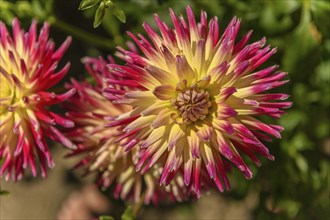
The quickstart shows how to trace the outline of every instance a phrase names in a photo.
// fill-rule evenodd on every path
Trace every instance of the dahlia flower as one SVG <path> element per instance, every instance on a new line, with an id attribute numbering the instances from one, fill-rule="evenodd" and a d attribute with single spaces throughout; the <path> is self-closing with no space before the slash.
<path id="1" fill-rule="evenodd" d="M 112 99 L 115 103 L 126 104 L 132 107 L 131 111 L 121 114 L 111 126 L 124 126 L 125 137 L 129 137 L 132 141 L 124 147 L 130 149 L 134 147 L 133 141 L 136 147 L 145 149 L 136 166 L 136 170 L 145 173 L 157 163 L 161 162 L 163 169 L 160 178 L 160 184 L 167 185 L 178 170 L 183 169 L 184 183 L 199 196 L 201 182 L 206 179 L 213 180 L 220 191 L 230 188 L 224 164 L 227 160 L 233 164 L 243 173 L 246 178 L 252 178 L 252 173 L 240 155 L 245 154 L 249 157 L 259 166 L 260 162 L 254 153 L 258 153 L 272 160 L 274 159 L 261 140 L 270 141 L 272 137 L 280 138 L 281 126 L 263 123 L 257 117 L 263 115 L 267 115 L 277 118 L 285 112 L 281 109 L 291 107 L 291 102 L 283 102 L 289 95 L 278 93 L 265 93 L 288 82 L 282 79 L 288 73 L 277 71 L 278 65 L 259 70 L 255 70 L 275 53 L 276 49 L 265 46 L 265 38 L 250 44 L 246 44 L 252 34 L 251 30 L 236 43 L 236 38 L 240 25 L 240 20 L 234 17 L 220 37 L 217 17 L 212 18 L 207 24 L 207 14 L 202 10 L 200 17 L 200 22 L 196 22 L 192 9 L 188 5 L 187 10 L 187 22 L 182 16 L 178 17 L 170 8 L 170 15 L 174 25 L 174 29 L 170 28 L 155 14 L 155 19 L 160 35 L 145 22 L 143 26 L 151 42 L 142 35 L 136 36 L 129 32 L 128 34 L 142 51 L 143 55 L 119 47 L 118 56 L 127 62 L 125 66 L 110 63 L 109 68 L 113 75 L 124 76 L 126 80 L 107 79 L 110 84 L 124 86 L 130 90 L 107 91 L 112 94 Z M 208 175 L 203 174 L 204 169 Z"/>
<path id="2" fill-rule="evenodd" d="M 102 90 L 111 92 L 114 88 L 104 88 L 105 84 L 104 78 L 108 76 L 109 72 L 106 66 L 108 62 L 113 63 L 111 56 L 107 61 L 101 58 L 92 58 L 88 57 L 83 59 L 86 68 L 96 81 L 96 85 L 92 86 L 86 82 L 78 82 L 74 79 L 68 87 L 77 89 L 76 94 L 70 98 L 66 106 L 68 110 L 67 115 L 76 124 L 75 128 L 71 129 L 66 133 L 68 138 L 77 145 L 77 149 L 71 152 L 69 156 L 84 155 L 83 159 L 75 167 L 84 167 L 86 174 L 93 172 L 99 173 L 98 183 L 104 190 L 109 188 L 113 189 L 115 198 L 128 199 L 133 199 L 136 203 L 144 196 L 144 203 L 149 204 L 151 201 L 157 203 L 159 199 L 164 200 L 168 193 L 170 199 L 180 201 L 183 197 L 184 190 L 179 188 L 184 186 L 182 177 L 180 176 L 167 188 L 161 187 L 157 184 L 162 168 L 156 165 L 143 175 L 135 171 L 135 166 L 143 150 L 136 148 L 128 152 L 123 146 L 132 141 L 124 136 L 117 140 L 121 132 L 114 128 L 109 128 L 105 126 L 113 116 L 129 111 L 131 107 L 123 105 L 115 105 L 105 98 L 102 94 Z"/>
<path id="3" fill-rule="evenodd" d="M 62 69 L 55 73 L 58 63 L 67 49 L 71 41 L 70 36 L 56 51 L 54 42 L 48 39 L 49 30 L 49 26 L 46 22 L 37 37 L 37 24 L 34 20 L 28 32 L 24 32 L 20 27 L 18 19 L 13 19 L 13 39 L 10 35 L 4 23 L 0 21 L 0 81 L 1 85 L 0 94 L 0 161 L 2 161 L 0 172 L 0 176 L 5 175 L 7 180 L 11 178 L 14 180 L 20 179 L 23 175 L 25 169 L 29 166 L 34 177 L 37 173 L 36 167 L 39 160 L 42 177 L 46 176 L 46 168 L 55 166 L 45 139 L 47 137 L 56 140 L 68 147 L 75 147 L 72 143 L 62 135 L 55 125 L 59 125 L 65 127 L 71 127 L 74 125 L 72 121 L 66 119 L 48 110 L 46 107 L 62 102 L 74 94 L 74 88 L 63 94 L 58 95 L 53 92 L 46 91 L 57 84 L 65 75 L 69 69 L 70 63 L 66 64 Z"/>

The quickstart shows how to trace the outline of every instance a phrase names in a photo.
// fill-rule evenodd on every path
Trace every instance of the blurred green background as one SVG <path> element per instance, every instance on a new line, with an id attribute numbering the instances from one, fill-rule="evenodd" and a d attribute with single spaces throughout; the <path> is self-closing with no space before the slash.
<path id="1" fill-rule="evenodd" d="M 126 13 L 126 24 L 119 21 L 110 9 L 106 9 L 102 23 L 97 29 L 92 28 L 96 7 L 82 11 L 78 10 L 80 0 L 44 0 L 18 1 L 0 0 L 0 18 L 10 26 L 13 17 L 19 17 L 23 25 L 27 30 L 32 18 L 36 18 L 39 22 L 48 21 L 53 24 L 51 36 L 59 45 L 67 35 L 73 36 L 73 43 L 63 60 L 70 60 L 72 66 L 68 77 L 85 77 L 86 73 L 80 61 L 81 57 L 114 54 L 116 45 L 126 46 L 124 42 L 129 39 L 125 32 L 143 33 L 142 24 L 145 20 L 154 27 L 153 14 L 157 13 L 166 23 L 171 24 L 167 8 L 172 7 L 176 13 L 185 15 L 185 5 L 191 5 L 198 18 L 201 8 L 208 13 L 208 18 L 218 16 L 220 24 L 220 31 L 224 29 L 233 16 L 238 16 L 242 21 L 239 37 L 243 36 L 248 30 L 254 29 L 250 43 L 266 35 L 268 44 L 278 48 L 278 52 L 267 62 L 267 66 L 278 64 L 283 71 L 289 72 L 290 83 L 280 88 L 281 92 L 292 95 L 289 99 L 294 103 L 292 108 L 277 122 L 285 128 L 281 140 L 276 140 L 266 145 L 277 160 L 273 162 L 262 159 L 263 165 L 257 169 L 247 158 L 255 177 L 248 181 L 235 169 L 230 176 L 232 191 L 223 193 L 211 192 L 221 198 L 220 206 L 228 201 L 234 204 L 252 197 L 255 205 L 247 206 L 246 219 L 329 219 L 329 194 L 330 124 L 329 120 L 330 82 L 330 1 L 316 0 L 203 0 L 198 1 L 170 0 L 117 0 L 115 5 Z M 210 212 L 197 207 L 202 202 L 191 202 L 169 207 L 148 207 L 139 217 L 145 220 L 151 209 L 155 219 L 165 219 L 164 213 L 173 212 L 172 219 L 203 219 L 203 214 L 195 214 L 199 211 Z M 234 219 L 230 215 L 226 217 L 216 212 L 214 219 Z M 209 203 L 218 201 L 211 196 Z M 217 205 L 213 204 L 209 206 L 217 209 Z M 274 123 L 273 119 L 264 119 Z M 56 163 L 61 163 L 63 159 L 59 159 Z M 237 205 L 237 213 L 241 206 Z M 219 207 L 219 210 L 228 211 Z"/>

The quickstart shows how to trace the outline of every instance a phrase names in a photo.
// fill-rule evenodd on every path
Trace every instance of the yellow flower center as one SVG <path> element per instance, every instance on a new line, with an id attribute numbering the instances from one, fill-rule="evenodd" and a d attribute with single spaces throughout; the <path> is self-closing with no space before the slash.
<path id="1" fill-rule="evenodd" d="M 206 118 L 207 115 L 212 104 L 210 100 L 210 96 L 208 92 L 202 89 L 196 88 L 189 88 L 179 93 L 174 103 L 173 103 L 179 114 L 181 116 L 184 123 L 189 124 L 198 120 L 202 120 Z"/>

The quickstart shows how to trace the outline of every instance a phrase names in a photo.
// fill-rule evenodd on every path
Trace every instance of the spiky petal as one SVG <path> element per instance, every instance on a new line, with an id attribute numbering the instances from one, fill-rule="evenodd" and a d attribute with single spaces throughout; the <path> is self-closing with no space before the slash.
<path id="1" fill-rule="evenodd" d="M 58 115 L 48 110 L 47 107 L 64 101 L 74 94 L 75 89 L 72 89 L 63 94 L 57 94 L 47 91 L 61 80 L 69 70 L 70 64 L 68 63 L 59 71 L 55 72 L 58 64 L 71 42 L 71 37 L 68 37 L 62 45 L 56 51 L 54 42 L 48 39 L 49 31 L 49 23 L 45 23 L 37 36 L 37 22 L 33 21 L 28 33 L 21 29 L 18 20 L 14 18 L 12 27 L 13 29 L 13 36 L 10 35 L 4 23 L 0 21 L 0 81 L 1 85 L 0 92 L 0 161 L 4 160 L 0 170 L 0 176 L 5 175 L 7 181 L 11 176 L 14 181 L 23 177 L 24 170 L 30 167 L 33 176 L 37 176 L 37 160 L 40 164 L 41 174 L 45 178 L 47 166 L 53 167 L 54 163 L 51 157 L 50 152 L 45 139 L 45 136 L 57 141 L 70 148 L 75 147 L 68 139 L 67 140 L 55 126 L 70 127 L 74 126 L 73 122 Z"/>
<path id="2" fill-rule="evenodd" d="M 136 144 L 136 148 L 142 148 L 146 149 L 137 165 L 137 170 L 145 171 L 153 167 L 154 163 L 159 162 L 159 158 L 167 158 L 163 164 L 164 168 L 159 182 L 165 185 L 170 182 L 171 175 L 180 169 L 184 169 L 184 176 L 185 184 L 190 187 L 199 195 L 201 182 L 206 179 L 212 179 L 220 191 L 229 187 L 225 166 L 226 160 L 231 161 L 248 178 L 252 178 L 252 173 L 241 157 L 240 153 L 247 154 L 257 165 L 261 165 L 254 153 L 258 153 L 270 159 L 275 159 L 260 140 L 269 140 L 271 136 L 280 138 L 280 131 L 284 130 L 280 126 L 266 124 L 258 120 L 258 116 L 267 115 L 277 118 L 285 112 L 281 109 L 290 107 L 292 103 L 283 101 L 289 96 L 282 94 L 267 94 L 267 91 L 287 83 L 281 79 L 287 74 L 277 70 L 277 65 L 260 70 L 255 70 L 275 53 L 276 49 L 265 46 L 265 38 L 250 44 L 246 44 L 252 32 L 248 32 L 241 40 L 235 41 L 241 21 L 234 17 L 220 37 L 217 17 L 212 18 L 207 25 L 206 13 L 202 11 L 200 17 L 200 22 L 196 22 L 192 9 L 188 5 L 187 10 L 187 22 L 182 16 L 178 17 L 170 8 L 170 15 L 174 25 L 173 29 L 168 26 L 155 14 L 155 20 L 160 31 L 160 35 L 145 22 L 143 26 L 151 42 L 141 35 L 136 36 L 132 33 L 128 33 L 143 53 L 142 55 L 130 50 L 119 48 L 118 56 L 128 63 L 124 66 L 108 66 L 113 75 L 120 74 L 128 79 L 122 81 L 108 80 L 111 85 L 125 85 L 126 90 L 119 91 L 111 97 L 114 102 L 130 105 L 133 109 L 132 113 L 119 116 L 113 126 L 119 125 L 124 127 L 125 134 L 133 139 L 142 135 L 147 139 L 141 144 Z M 208 173 L 208 177 L 201 175 L 204 169 Z M 131 134 L 136 128 L 141 130 Z M 127 86 L 132 90 L 127 92 Z"/>
<path id="3" fill-rule="evenodd" d="M 114 116 L 130 111 L 132 108 L 125 105 L 114 104 L 105 98 L 102 94 L 104 90 L 114 95 L 119 87 L 103 87 L 108 83 L 104 80 L 110 73 L 106 66 L 109 62 L 114 63 L 110 56 L 108 61 L 101 58 L 95 58 L 85 57 L 83 61 L 87 70 L 95 79 L 97 85 L 93 86 L 85 82 L 78 82 L 74 80 L 68 87 L 77 89 L 77 94 L 70 98 L 66 106 L 69 111 L 67 115 L 77 126 L 73 129 L 69 130 L 65 135 L 78 146 L 78 149 L 71 152 L 70 156 L 85 154 L 84 159 L 79 162 L 76 167 L 84 167 L 86 174 L 92 172 L 99 172 L 98 184 L 105 190 L 112 186 L 114 197 L 124 199 L 122 200 L 131 199 L 138 203 L 142 198 L 146 204 L 152 202 L 156 203 L 160 200 L 164 200 L 168 198 L 179 201 L 184 198 L 184 185 L 183 180 L 180 175 L 169 187 L 160 187 L 157 182 L 163 167 L 155 166 L 143 175 L 135 171 L 135 167 L 141 155 L 146 150 L 136 148 L 130 151 L 129 148 L 139 141 L 128 136 L 140 131 L 139 127 L 126 134 L 121 136 L 122 132 L 115 128 L 107 126 L 113 122 Z M 113 76 L 120 81 L 120 77 Z M 122 138 L 118 139 L 119 135 Z"/>

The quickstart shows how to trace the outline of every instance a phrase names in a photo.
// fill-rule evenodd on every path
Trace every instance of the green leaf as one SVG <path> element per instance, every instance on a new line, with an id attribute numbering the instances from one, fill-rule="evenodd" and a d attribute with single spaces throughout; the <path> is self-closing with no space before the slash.
<path id="1" fill-rule="evenodd" d="M 297 74 L 300 73 L 297 71 L 302 62 L 305 62 L 305 60 L 311 61 L 313 57 L 310 57 L 310 53 L 317 47 L 319 43 L 316 36 L 318 35 L 315 25 L 311 20 L 312 19 L 310 11 L 305 5 L 302 9 L 301 19 L 299 24 L 288 37 L 285 52 L 282 58 L 283 62 L 283 68 L 289 72 Z"/>
<path id="2" fill-rule="evenodd" d="M 32 7 L 34 16 L 35 16 L 41 20 L 45 20 L 47 16 L 47 15 L 43 7 L 39 1 L 35 0 L 31 2 Z"/>
<path id="3" fill-rule="evenodd" d="M 321 10 L 329 12 L 330 10 L 330 5 L 328 1 L 311 1 L 311 9 L 314 11 L 321 11 Z"/>
<path id="4" fill-rule="evenodd" d="M 132 209 L 129 205 L 124 212 L 121 217 L 121 220 L 134 220 Z"/>
<path id="5" fill-rule="evenodd" d="M 110 8 L 111 13 L 116 17 L 123 23 L 127 22 L 126 21 L 126 16 L 124 12 L 124 11 L 117 7 L 115 3 L 114 3 L 110 0 L 111 1 L 106 1 L 105 6 Z"/>
<path id="6" fill-rule="evenodd" d="M 302 133 L 301 131 L 296 134 L 295 135 L 291 140 L 292 147 L 293 146 L 294 146 L 296 150 L 301 151 L 312 149 L 313 149 L 313 142 L 310 141 L 308 136 L 303 132 Z"/>
<path id="7" fill-rule="evenodd" d="M 329 83 L 330 81 L 330 59 L 329 61 L 323 62 L 322 62 L 317 66 L 316 70 L 316 74 L 317 82 L 320 83 L 324 82 Z"/>
<path id="8" fill-rule="evenodd" d="M 279 206 L 285 210 L 290 218 L 290 219 L 294 219 L 297 215 L 301 206 L 301 203 L 292 199 L 286 198 L 285 198 L 281 200 Z"/>
<path id="9" fill-rule="evenodd" d="M 101 216 L 100 215 L 99 220 L 116 220 L 111 216 Z"/>
<path id="10" fill-rule="evenodd" d="M 92 7 L 101 1 L 99 0 L 85 0 L 81 1 L 81 2 L 78 9 L 80 10 L 84 10 L 88 9 Z"/>
<path id="11" fill-rule="evenodd" d="M 299 154 L 299 155 L 296 156 L 295 160 L 296 164 L 301 172 L 306 173 L 307 173 L 307 172 L 309 168 L 308 164 L 306 160 L 303 156 Z"/>
<path id="12" fill-rule="evenodd" d="M 289 113 L 283 116 L 280 120 L 280 124 L 284 126 L 285 130 L 286 130 L 289 132 L 293 131 L 297 126 L 306 122 L 306 117 L 304 113 L 304 112 L 297 110 L 292 110 L 287 112 Z"/>
<path id="13" fill-rule="evenodd" d="M 115 16 L 123 23 L 127 22 L 126 21 L 126 16 L 123 10 L 119 9 L 118 7 L 114 5 L 114 6 L 111 7 L 110 10 L 111 8 L 111 13 Z"/>
<path id="14" fill-rule="evenodd" d="M 292 13 L 300 7 L 302 3 L 299 1 L 271 1 L 272 4 L 273 2 L 274 10 L 275 10 L 277 14 L 286 14 L 288 15 Z"/>
<path id="15" fill-rule="evenodd" d="M 283 18 L 279 19 L 278 17 L 283 14 L 276 11 L 276 9 L 274 6 L 278 3 L 276 2 L 267 2 L 264 7 L 261 14 L 260 24 L 263 29 L 264 29 L 269 33 L 278 33 L 287 29 L 291 27 L 292 26 L 292 22 L 290 18 L 291 17 L 287 15 L 283 16 L 280 16 Z"/>
<path id="16" fill-rule="evenodd" d="M 328 120 L 324 120 L 320 121 L 315 130 L 315 135 L 319 138 L 323 138 L 327 137 L 330 132 L 330 127 L 329 118 Z"/>
<path id="17" fill-rule="evenodd" d="M 94 19 L 94 23 L 93 24 L 94 28 L 98 27 L 100 25 L 105 14 L 105 6 L 104 2 L 101 2 L 101 3 L 96 11 Z"/>

